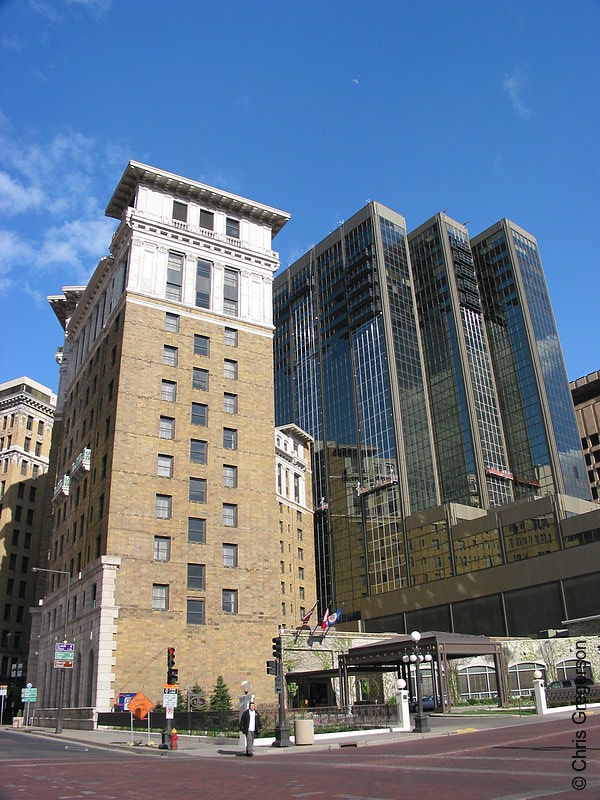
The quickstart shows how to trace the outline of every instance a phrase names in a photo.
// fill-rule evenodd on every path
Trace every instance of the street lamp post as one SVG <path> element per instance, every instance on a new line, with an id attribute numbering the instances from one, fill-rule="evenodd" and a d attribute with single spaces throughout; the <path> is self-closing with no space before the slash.
<path id="1" fill-rule="evenodd" d="M 419 645 L 421 638 L 421 633 L 418 631 L 414 631 L 410 634 L 414 644 L 411 653 L 403 655 L 402 660 L 405 664 L 415 664 L 416 691 L 417 695 L 417 713 L 415 716 L 415 726 L 412 732 L 422 733 L 431 731 L 427 724 L 428 715 L 423 713 L 423 704 L 420 667 L 421 663 L 433 661 L 430 653 L 422 654 Z"/>
<path id="2" fill-rule="evenodd" d="M 65 575 L 67 576 L 67 585 L 65 605 L 64 630 L 64 643 L 67 644 L 67 632 L 69 608 L 70 582 L 70 572 L 66 571 L 46 568 L 35 567 L 31 568 L 33 572 L 44 572 Z M 55 733 L 58 734 L 62 733 L 63 727 L 63 711 L 64 699 L 65 677 L 65 671 L 63 667 L 60 671 L 59 692 L 57 714 Z"/>

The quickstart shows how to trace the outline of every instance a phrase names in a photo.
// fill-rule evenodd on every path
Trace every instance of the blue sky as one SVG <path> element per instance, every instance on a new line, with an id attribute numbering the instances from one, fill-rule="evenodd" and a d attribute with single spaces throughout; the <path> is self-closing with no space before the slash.
<path id="1" fill-rule="evenodd" d="M 85 283 L 108 246 L 115 224 L 103 212 L 129 159 L 139 160 L 291 212 L 291 220 L 273 242 L 285 267 L 373 198 L 406 216 L 409 231 L 440 210 L 467 224 L 473 236 L 505 215 L 537 236 L 570 379 L 600 369 L 598 341 L 599 243 L 599 77 L 600 3 L 596 0 L 547 1 L 405 0 L 236 1 L 80 0 L 0 0 L 0 335 L 3 341 L 0 381 L 26 374 L 56 390 L 59 375 L 53 356 L 63 333 L 45 298 L 67 285 Z"/>

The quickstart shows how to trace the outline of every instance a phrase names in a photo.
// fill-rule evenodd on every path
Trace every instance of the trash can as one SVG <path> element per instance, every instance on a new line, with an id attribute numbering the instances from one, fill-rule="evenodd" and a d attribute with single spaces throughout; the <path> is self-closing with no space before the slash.
<path id="1" fill-rule="evenodd" d="M 314 745 L 314 724 L 313 719 L 297 719 L 294 724 L 295 732 L 295 745 Z"/>

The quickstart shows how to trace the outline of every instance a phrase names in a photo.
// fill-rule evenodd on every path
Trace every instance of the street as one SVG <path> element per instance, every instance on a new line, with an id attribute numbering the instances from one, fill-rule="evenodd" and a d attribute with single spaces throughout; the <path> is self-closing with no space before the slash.
<path id="1" fill-rule="evenodd" d="M 238 797 L 317 798 L 340 800 L 403 800 L 448 797 L 464 800 L 519 800 L 540 798 L 596 800 L 600 795 L 600 714 L 588 714 L 583 724 L 577 726 L 570 717 L 473 732 L 411 739 L 392 743 L 325 748 L 259 748 L 254 759 L 244 758 L 236 747 L 216 745 L 209 755 L 123 751 L 11 731 L 0 731 L 1 800 L 20 798 L 56 800 L 127 798 L 158 798 L 168 793 L 180 800 L 203 797 L 215 800 Z"/>

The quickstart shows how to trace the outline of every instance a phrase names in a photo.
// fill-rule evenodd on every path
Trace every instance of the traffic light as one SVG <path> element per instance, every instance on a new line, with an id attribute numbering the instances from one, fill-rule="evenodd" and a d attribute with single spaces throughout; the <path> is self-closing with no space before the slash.
<path id="1" fill-rule="evenodd" d="M 273 645 L 273 656 L 278 660 L 280 660 L 282 656 L 282 645 L 280 637 L 275 637 L 272 639 Z"/>
<path id="2" fill-rule="evenodd" d="M 273 660 L 267 660 L 266 665 L 266 673 L 269 675 L 275 675 L 275 677 L 278 673 L 277 665 L 277 661 Z"/>
<path id="3" fill-rule="evenodd" d="M 170 646 L 167 650 L 167 683 L 172 684 L 177 683 L 178 677 L 178 671 L 175 667 L 175 648 Z"/>

